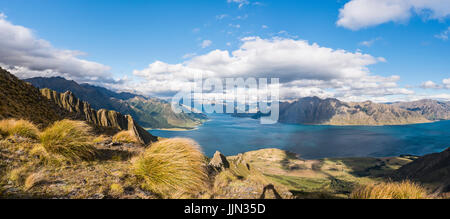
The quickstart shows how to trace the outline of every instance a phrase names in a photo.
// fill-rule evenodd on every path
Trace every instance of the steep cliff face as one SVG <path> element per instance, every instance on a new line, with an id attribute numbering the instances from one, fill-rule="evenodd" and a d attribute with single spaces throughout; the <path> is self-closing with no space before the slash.
<path id="1" fill-rule="evenodd" d="M 280 122 L 286 123 L 309 124 L 338 125 L 375 125 L 398 125 L 405 124 L 426 123 L 431 121 L 420 114 L 420 113 L 404 109 L 391 105 L 374 103 L 369 101 L 360 103 L 348 103 L 340 101 L 336 99 L 322 99 L 315 97 L 310 97 L 306 98 L 302 98 L 293 102 L 285 102 L 280 104 Z"/>
<path id="2" fill-rule="evenodd" d="M 119 112 L 101 109 L 97 111 L 92 108 L 90 104 L 75 97 L 75 96 L 72 92 L 68 91 L 64 93 L 60 93 L 46 88 L 41 90 L 41 94 L 53 103 L 64 109 L 77 119 L 84 120 L 99 127 L 111 128 L 116 129 L 120 131 L 125 130 L 129 130 L 134 133 L 141 143 L 146 144 L 157 140 L 157 138 L 146 131 L 135 122 L 133 118 L 129 115 L 123 115 Z"/>
<path id="3" fill-rule="evenodd" d="M 410 111 L 414 111 L 419 113 L 423 115 L 425 117 L 430 120 L 449 120 L 450 118 L 450 103 L 448 102 L 443 102 L 434 100 L 430 100 L 424 99 L 426 100 L 422 100 L 410 102 L 404 102 L 394 103 L 393 105 Z"/>

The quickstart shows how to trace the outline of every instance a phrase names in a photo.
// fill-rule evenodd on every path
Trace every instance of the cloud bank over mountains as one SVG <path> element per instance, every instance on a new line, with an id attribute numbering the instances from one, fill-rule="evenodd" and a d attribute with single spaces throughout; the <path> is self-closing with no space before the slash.
<path id="1" fill-rule="evenodd" d="M 152 92 L 147 89 L 158 84 L 164 84 L 168 86 L 157 88 L 156 92 L 170 93 L 192 85 L 195 73 L 201 73 L 204 77 L 223 78 L 280 78 L 282 98 L 288 99 L 307 96 L 334 97 L 349 100 L 365 100 L 371 97 L 383 97 L 387 95 L 404 95 L 415 93 L 410 90 L 398 87 L 399 76 L 384 77 L 372 74 L 369 69 L 370 65 L 387 61 L 383 58 L 357 52 L 351 52 L 343 50 L 336 50 L 303 40 L 297 40 L 285 38 L 278 38 L 264 39 L 257 37 L 247 37 L 242 39 L 242 44 L 238 49 L 231 52 L 224 50 L 215 50 L 203 55 L 194 56 L 189 60 L 182 63 L 170 64 L 160 61 L 153 62 L 147 68 L 133 71 L 134 75 L 142 78 L 141 83 L 135 86 L 145 92 Z"/>
<path id="2" fill-rule="evenodd" d="M 102 64 L 82 59 L 80 56 L 85 55 L 83 52 L 71 50 L 65 50 L 54 48 L 49 42 L 39 38 L 29 29 L 23 26 L 15 25 L 8 21 L 5 15 L 1 13 L 0 18 L 0 65 L 21 78 L 25 78 L 39 76 L 62 76 L 79 81 L 88 82 L 102 80 L 106 82 L 111 80 L 110 67 Z"/>

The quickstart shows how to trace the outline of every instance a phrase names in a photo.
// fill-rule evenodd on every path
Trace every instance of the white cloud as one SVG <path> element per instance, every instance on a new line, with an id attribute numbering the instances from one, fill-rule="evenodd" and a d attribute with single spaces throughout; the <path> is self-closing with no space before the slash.
<path id="1" fill-rule="evenodd" d="M 201 44 L 202 49 L 203 48 L 206 48 L 212 45 L 212 41 L 210 40 L 203 40 Z"/>
<path id="2" fill-rule="evenodd" d="M 223 78 L 235 78 L 239 77 L 246 78 L 252 77 L 259 78 L 279 78 L 282 85 L 280 91 L 284 98 L 294 98 L 303 96 L 336 97 L 345 100 L 358 97 L 362 99 L 379 98 L 388 95 L 410 95 L 415 93 L 407 89 L 398 87 L 399 76 L 384 77 L 371 74 L 368 67 L 385 59 L 380 58 L 358 52 L 351 52 L 323 47 L 307 41 L 282 38 L 262 39 L 258 37 L 248 37 L 242 39 L 242 44 L 239 49 L 231 52 L 224 50 L 215 50 L 203 55 L 196 56 L 185 62 L 177 64 L 170 64 L 159 61 L 151 64 L 146 69 L 134 71 L 134 75 L 144 78 L 143 83 L 135 87 L 153 93 L 170 93 L 188 87 L 192 84 L 189 80 L 193 80 L 195 73 L 202 73 L 204 78 L 210 77 Z M 171 85 L 167 86 L 153 86 L 159 83 Z"/>
<path id="3" fill-rule="evenodd" d="M 234 24 L 229 24 L 230 27 L 237 28 L 237 29 L 241 27 L 239 24 L 233 25 Z"/>
<path id="4" fill-rule="evenodd" d="M 249 4 L 250 2 L 247 0 L 227 0 L 228 3 L 237 3 L 239 8 L 243 8 L 242 7 Z"/>
<path id="5" fill-rule="evenodd" d="M 435 35 L 436 38 L 446 41 L 448 40 L 450 32 L 450 27 L 447 28 L 447 29 L 439 34 Z"/>
<path id="6" fill-rule="evenodd" d="M 191 58 L 197 55 L 196 53 L 188 53 L 186 54 L 181 58 L 186 59 Z"/>
<path id="7" fill-rule="evenodd" d="M 244 20 L 248 18 L 248 14 L 246 14 L 242 16 L 238 16 L 234 19 L 237 20 Z"/>
<path id="8" fill-rule="evenodd" d="M 450 78 L 446 79 L 443 79 L 441 84 L 436 83 L 432 81 L 427 81 L 423 83 L 422 83 L 421 87 L 425 89 L 450 89 Z"/>
<path id="9" fill-rule="evenodd" d="M 427 89 L 439 89 L 443 87 L 432 81 L 425 81 L 427 82 L 423 82 L 421 86 L 422 88 Z"/>
<path id="10" fill-rule="evenodd" d="M 366 47 L 370 47 L 376 42 L 382 39 L 379 37 L 377 38 L 376 38 L 366 41 L 360 42 L 359 45 L 366 46 Z"/>
<path id="11" fill-rule="evenodd" d="M 262 25 L 262 29 L 266 29 L 269 28 L 267 25 Z"/>
<path id="12" fill-rule="evenodd" d="M 443 82 L 443 84 L 445 88 L 450 89 L 450 78 L 446 79 L 444 79 Z"/>
<path id="13" fill-rule="evenodd" d="M 355 30 L 357 30 L 362 28 L 374 26 L 389 22 L 405 22 L 409 20 L 414 13 L 427 19 L 444 19 L 450 15 L 450 1 L 446 0 L 351 0 L 340 9 L 339 18 L 336 25 Z"/>
<path id="14" fill-rule="evenodd" d="M 85 54 L 81 52 L 70 50 L 63 50 L 55 48 L 48 42 L 35 36 L 31 30 L 25 27 L 13 24 L 7 20 L 5 15 L 1 13 L 0 18 L 0 65 L 21 78 L 26 78 L 40 76 L 60 76 L 84 82 L 104 80 L 105 81 L 112 80 L 109 73 L 110 67 L 94 62 L 88 61 L 78 57 Z"/>

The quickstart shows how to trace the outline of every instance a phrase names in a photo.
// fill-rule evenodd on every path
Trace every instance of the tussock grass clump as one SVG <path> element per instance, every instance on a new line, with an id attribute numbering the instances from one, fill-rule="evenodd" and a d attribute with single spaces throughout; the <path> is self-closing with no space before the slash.
<path id="1" fill-rule="evenodd" d="M 397 182 L 392 182 L 363 186 L 357 188 L 351 193 L 350 198 L 357 199 L 423 199 L 427 198 L 427 193 L 425 189 L 419 185 L 415 183 L 408 181 L 404 181 L 399 183 Z"/>
<path id="2" fill-rule="evenodd" d="M 139 142 L 135 135 L 130 131 L 122 131 L 113 136 L 112 141 L 116 143 L 135 143 L 135 144 L 139 143 Z"/>
<path id="3" fill-rule="evenodd" d="M 37 127 L 32 123 L 28 121 L 24 120 L 9 119 L 0 121 L 0 135 L 7 136 L 13 136 L 15 135 L 27 138 L 33 139 L 37 139 L 39 135 L 39 131 Z"/>
<path id="4" fill-rule="evenodd" d="M 186 197 L 200 193 L 207 186 L 208 177 L 206 167 L 206 160 L 197 143 L 191 140 L 187 139 L 176 138 L 162 141 L 152 144 L 134 163 L 134 170 L 135 174 L 144 180 L 143 188 L 158 194 L 163 198 L 175 198 Z"/>
<path id="5" fill-rule="evenodd" d="M 27 175 L 29 174 L 30 168 L 26 166 L 22 166 L 14 169 L 9 172 L 8 179 L 9 180 L 18 184 L 22 184 L 25 180 Z"/>
<path id="6" fill-rule="evenodd" d="M 124 191 L 123 187 L 119 184 L 115 183 L 116 184 L 111 184 L 110 187 L 110 194 L 114 196 L 119 196 L 123 194 L 124 192 Z"/>
<path id="7" fill-rule="evenodd" d="M 73 162 L 85 160 L 91 160 L 95 159 L 97 152 L 95 148 L 92 144 L 92 137 L 90 133 L 91 129 L 85 122 L 77 121 L 66 120 L 62 120 L 54 123 L 54 124 L 42 132 L 40 137 L 42 145 L 48 153 L 62 156 L 70 162 Z"/>

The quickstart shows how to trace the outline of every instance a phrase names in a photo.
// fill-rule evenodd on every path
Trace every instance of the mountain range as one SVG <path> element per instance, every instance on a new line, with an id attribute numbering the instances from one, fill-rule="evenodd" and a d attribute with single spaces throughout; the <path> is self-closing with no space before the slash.
<path id="1" fill-rule="evenodd" d="M 450 103 L 433 100 L 423 100 L 411 102 L 400 102 L 388 104 L 386 103 L 375 103 L 370 101 L 362 102 L 346 102 L 333 98 L 322 99 L 317 97 L 306 97 L 290 101 L 280 102 L 280 109 L 279 122 L 293 124 L 327 125 L 346 126 L 358 125 L 368 126 L 397 125 L 427 123 L 437 121 L 450 119 Z M 259 112 L 255 114 L 234 114 L 234 116 L 241 117 L 250 117 L 257 119 L 266 115 Z"/>
<path id="2" fill-rule="evenodd" d="M 191 114 L 183 113 L 177 114 L 172 111 L 169 103 L 163 100 L 156 98 L 148 98 L 144 96 L 125 92 L 119 93 L 109 90 L 105 88 L 88 84 L 78 84 L 77 82 L 59 77 L 44 78 L 42 77 L 28 78 L 25 81 L 30 83 L 34 86 L 41 89 L 46 88 L 62 93 L 69 91 L 82 100 L 90 103 L 93 108 L 97 110 L 102 109 L 114 110 L 123 114 L 129 114 L 140 124 L 146 128 L 186 128 L 190 129 L 199 125 L 208 118 L 204 114 Z"/>
<path id="3" fill-rule="evenodd" d="M 284 102 L 280 104 L 280 122 L 287 123 L 315 124 L 330 125 L 375 125 L 398 125 L 405 124 L 426 123 L 431 121 L 418 112 L 405 109 L 393 105 L 376 103 L 369 101 L 359 103 L 349 102 L 344 102 L 334 98 L 322 99 L 315 97 L 308 97 L 306 98 L 302 98 L 292 102 Z"/>
<path id="4" fill-rule="evenodd" d="M 418 112 L 425 117 L 430 120 L 436 121 L 437 120 L 449 120 L 450 118 L 450 102 L 437 101 L 437 100 L 424 99 L 424 100 L 409 102 L 402 102 L 394 103 L 393 105 L 406 110 Z"/>
<path id="5" fill-rule="evenodd" d="M 413 124 L 430 122 L 450 119 L 450 103 L 436 100 L 423 100 L 411 102 L 400 102 L 385 104 L 368 101 L 359 103 L 353 102 L 346 102 L 333 98 L 322 99 L 317 97 L 306 97 L 291 101 L 280 102 L 280 108 L 279 123 L 300 124 L 337 125 L 341 126 L 354 125 L 368 125 L 372 126 Z M 204 114 L 196 113 L 185 113 L 177 114 L 172 111 L 169 103 L 163 100 L 125 92 L 120 93 L 112 91 L 102 87 L 85 84 L 79 84 L 73 81 L 58 77 L 46 78 L 38 77 L 24 80 L 38 88 L 47 88 L 62 93 L 69 91 L 81 100 L 89 103 L 94 110 L 104 109 L 113 110 L 125 115 L 131 115 L 138 123 L 147 128 L 195 128 L 208 118 Z M 254 118 L 259 118 L 265 115 L 258 114 L 235 114 L 235 116 L 250 116 Z"/>

